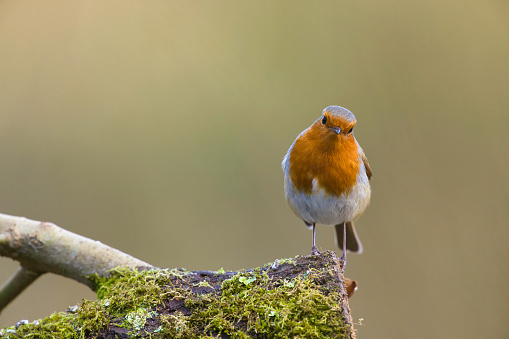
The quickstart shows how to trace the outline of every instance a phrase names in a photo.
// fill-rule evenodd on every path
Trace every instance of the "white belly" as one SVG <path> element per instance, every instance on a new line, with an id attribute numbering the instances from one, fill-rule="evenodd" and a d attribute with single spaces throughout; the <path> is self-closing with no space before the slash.
<path id="1" fill-rule="evenodd" d="M 334 225 L 354 220 L 363 213 L 369 204 L 371 192 L 369 182 L 364 165 L 362 165 L 357 176 L 357 183 L 348 194 L 343 194 L 339 197 L 335 195 L 329 195 L 319 188 L 315 179 L 313 182 L 313 190 L 311 194 L 307 194 L 296 190 L 287 172 L 288 166 L 284 166 L 285 174 L 285 195 L 288 203 L 296 215 L 308 223 L 316 223 L 328 225 Z"/>

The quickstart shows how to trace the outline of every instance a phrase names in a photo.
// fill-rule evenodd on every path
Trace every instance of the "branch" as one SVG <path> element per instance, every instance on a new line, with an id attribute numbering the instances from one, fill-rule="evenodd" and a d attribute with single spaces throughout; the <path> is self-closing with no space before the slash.
<path id="1" fill-rule="evenodd" d="M 30 220 L 26 218 L 0 214 L 0 256 L 9 257 L 21 263 L 21 268 L 4 285 L 0 291 L 0 311 L 32 282 L 43 273 L 49 272 L 73 279 L 95 289 L 94 281 L 88 277 L 95 273 L 100 277 L 106 277 L 109 270 L 119 266 L 125 266 L 133 268 L 149 268 L 154 266 L 108 246 L 63 229 L 51 223 Z"/>

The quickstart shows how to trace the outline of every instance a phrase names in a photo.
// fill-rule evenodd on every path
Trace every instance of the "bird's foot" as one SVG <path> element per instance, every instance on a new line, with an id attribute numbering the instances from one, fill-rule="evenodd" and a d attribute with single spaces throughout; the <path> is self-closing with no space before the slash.
<path id="1" fill-rule="evenodd" d="M 321 253 L 316 246 L 312 246 L 311 255 L 321 255 Z"/>

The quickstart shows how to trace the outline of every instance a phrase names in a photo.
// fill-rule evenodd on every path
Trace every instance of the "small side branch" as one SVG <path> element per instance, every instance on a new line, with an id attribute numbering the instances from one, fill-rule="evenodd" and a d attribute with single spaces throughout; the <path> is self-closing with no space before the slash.
<path id="1" fill-rule="evenodd" d="M 28 270 L 23 267 L 19 267 L 17 271 L 8 279 L 0 289 L 0 311 L 4 308 L 26 288 L 39 277 L 43 273 Z"/>

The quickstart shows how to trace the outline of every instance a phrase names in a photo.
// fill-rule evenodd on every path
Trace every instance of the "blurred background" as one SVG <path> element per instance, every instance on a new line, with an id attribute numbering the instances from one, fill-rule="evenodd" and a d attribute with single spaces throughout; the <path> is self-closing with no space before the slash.
<path id="1" fill-rule="evenodd" d="M 356 136 L 368 156 L 373 172 L 371 205 L 356 224 L 366 252 L 349 256 L 346 276 L 359 282 L 359 289 L 350 302 L 354 320 L 363 319 L 362 326 L 357 326 L 359 338 L 509 338 L 508 247 L 509 221 L 509 2 L 442 0 L 415 2 L 392 0 L 356 2 L 302 1 L 196 1 L 174 2 L 162 1 L 0 2 L 0 212 L 49 222 L 112 246 L 152 264 L 172 268 L 234 270 L 259 266 L 276 259 L 310 254 L 311 233 L 286 205 L 283 192 L 282 158 L 297 135 L 319 117 L 324 107 L 335 104 L 348 108 L 357 116 Z M 46 275 L 38 280 L 0 315 L 0 326 L 9 326 L 21 319 L 34 320 L 96 296 L 84 286 L 59 276 Z M 318 248 L 336 250 L 332 227 L 320 226 L 317 235 Z M 0 261 L 0 280 L 5 281 L 16 269 L 17 263 L 3 257 Z"/>

